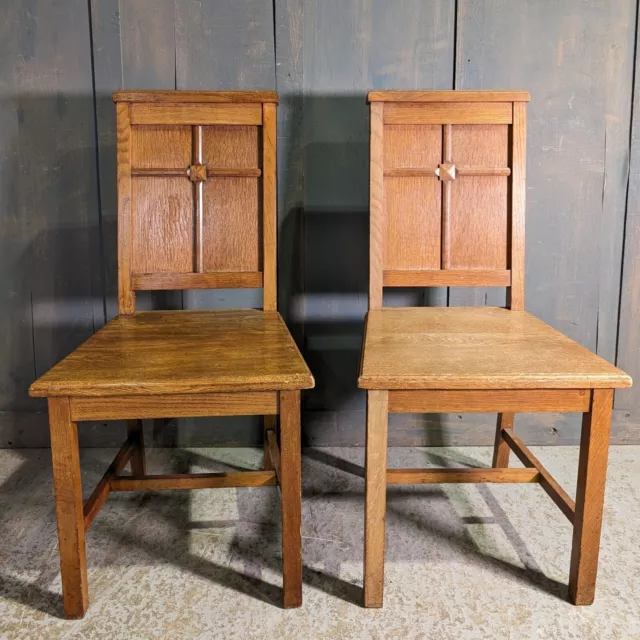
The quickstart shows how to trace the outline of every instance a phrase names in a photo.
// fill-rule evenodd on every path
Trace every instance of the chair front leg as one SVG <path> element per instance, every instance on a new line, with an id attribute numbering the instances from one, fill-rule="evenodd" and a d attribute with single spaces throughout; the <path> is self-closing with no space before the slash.
<path id="1" fill-rule="evenodd" d="M 71 419 L 69 398 L 61 397 L 48 400 L 54 484 L 64 609 L 67 618 L 82 618 L 87 610 L 88 602 L 88 594 L 83 507 L 77 426 Z"/>
<path id="2" fill-rule="evenodd" d="M 384 390 L 368 390 L 367 395 L 365 485 L 365 536 L 364 559 L 364 607 L 382 607 L 384 586 L 385 538 L 387 451 L 388 413 L 388 392 Z"/>
<path id="3" fill-rule="evenodd" d="M 283 607 L 288 608 L 299 607 L 302 603 L 302 559 L 301 536 L 301 447 L 300 424 L 300 391 L 281 391 L 280 396 L 280 477 L 282 520 L 283 586 Z"/>
<path id="4" fill-rule="evenodd" d="M 499 413 L 497 421 L 492 468 L 507 468 L 509 462 L 510 448 L 508 444 L 502 437 L 502 430 L 513 430 L 515 415 L 514 413 Z"/>
<path id="5" fill-rule="evenodd" d="M 601 530 L 608 455 L 613 396 L 613 389 L 594 389 L 592 393 L 590 411 L 583 415 L 575 511 L 573 541 L 569 585 L 569 595 L 572 602 L 577 605 L 589 605 L 594 601 Z"/>

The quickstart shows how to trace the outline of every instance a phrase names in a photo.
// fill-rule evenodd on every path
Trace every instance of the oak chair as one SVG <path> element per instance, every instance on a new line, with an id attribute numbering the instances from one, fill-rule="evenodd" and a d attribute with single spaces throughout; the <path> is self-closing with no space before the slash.
<path id="1" fill-rule="evenodd" d="M 279 485 L 282 505 L 283 606 L 296 607 L 302 602 L 301 517 L 300 389 L 312 388 L 315 382 L 276 308 L 276 92 L 117 91 L 113 96 L 117 106 L 117 143 L 119 315 L 31 386 L 30 395 L 48 398 L 53 468 L 65 616 L 72 618 L 83 617 L 88 605 L 85 533 L 111 491 L 133 491 Z M 261 471 L 172 475 L 147 475 L 141 419 L 263 414 L 265 422 L 265 464 Z M 136 290 L 263 288 L 263 310 L 185 311 L 136 311 Z M 128 437 L 88 501 L 83 505 L 76 422 L 126 419 Z M 132 475 L 120 474 L 129 462 Z"/>
<path id="2" fill-rule="evenodd" d="M 359 384 L 367 393 L 364 583 L 364 606 L 381 607 L 383 602 L 386 485 L 392 484 L 483 482 L 538 482 L 574 526 L 568 595 L 574 604 L 590 604 L 594 598 L 614 388 L 631 386 L 628 375 L 524 311 L 525 181 L 527 91 L 435 91 L 413 92 L 375 91 L 370 93 L 370 261 L 369 300 Z M 387 469 L 388 413 L 447 413 L 499 411 L 492 469 Z M 583 413 L 576 500 L 572 500 L 514 432 L 514 414 L 518 412 L 569 411 Z M 508 308 L 383 308 L 383 287 L 420 286 L 506 286 Z M 508 468 L 509 452 L 513 451 L 526 468 Z"/>

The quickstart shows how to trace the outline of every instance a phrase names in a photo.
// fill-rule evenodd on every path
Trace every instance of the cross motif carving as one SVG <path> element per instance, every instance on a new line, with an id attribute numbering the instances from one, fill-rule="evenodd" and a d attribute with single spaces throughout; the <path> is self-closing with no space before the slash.
<path id="1" fill-rule="evenodd" d="M 451 163 L 441 163 L 435 171 L 440 180 L 444 182 L 452 181 L 456 179 L 456 172 L 457 172 L 455 164 Z"/>
<path id="2" fill-rule="evenodd" d="M 207 166 L 204 164 L 192 164 L 189 168 L 189 177 L 192 182 L 202 182 L 207 180 Z"/>

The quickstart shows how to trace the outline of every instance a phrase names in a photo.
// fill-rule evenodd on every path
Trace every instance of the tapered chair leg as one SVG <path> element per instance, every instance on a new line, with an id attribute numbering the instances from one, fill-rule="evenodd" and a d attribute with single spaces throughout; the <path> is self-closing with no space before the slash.
<path id="1" fill-rule="evenodd" d="M 365 536 L 364 559 L 364 607 L 382 607 L 384 586 L 385 538 L 387 450 L 388 416 L 388 392 L 383 390 L 368 390 L 367 395 L 366 458 L 365 467 Z"/>
<path id="2" fill-rule="evenodd" d="M 300 425 L 300 391 L 281 391 L 280 396 L 280 479 L 282 514 L 283 592 L 283 607 L 288 608 L 299 607 L 302 603 L 302 559 L 301 536 L 301 448 Z"/>
<path id="3" fill-rule="evenodd" d="M 142 420 L 127 420 L 127 428 L 128 438 L 134 443 L 135 447 L 130 459 L 130 463 L 132 474 L 138 476 L 146 475 L 146 468 L 144 444 L 143 429 Z"/>
<path id="4" fill-rule="evenodd" d="M 87 610 L 88 602 L 88 594 L 83 507 L 77 426 L 71 419 L 69 397 L 55 397 L 48 399 L 52 459 L 62 584 L 64 611 L 67 618 L 82 618 Z"/>
<path id="5" fill-rule="evenodd" d="M 515 413 L 499 413 L 497 421 L 492 468 L 507 468 L 509 463 L 510 448 L 508 444 L 502 437 L 502 430 L 513 430 Z"/>
<path id="6" fill-rule="evenodd" d="M 569 595 L 572 602 L 577 605 L 589 605 L 594 601 L 600 540 L 608 456 L 610 429 L 613 399 L 613 389 L 594 389 L 592 395 L 590 411 L 583 416 L 575 511 L 573 541 L 569 585 Z"/>

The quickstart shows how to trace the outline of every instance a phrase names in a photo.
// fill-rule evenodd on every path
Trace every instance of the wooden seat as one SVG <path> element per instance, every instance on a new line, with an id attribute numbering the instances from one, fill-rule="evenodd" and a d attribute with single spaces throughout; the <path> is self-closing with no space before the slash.
<path id="1" fill-rule="evenodd" d="M 632 382 L 628 375 L 527 312 L 496 308 L 436 308 L 392 308 L 368 312 L 366 334 L 359 386 L 366 389 L 440 389 L 444 390 L 485 389 L 578 389 L 628 387 Z"/>
<path id="2" fill-rule="evenodd" d="M 359 386 L 367 390 L 367 435 L 366 442 L 364 592 L 365 607 L 383 606 L 386 486 L 390 484 L 482 482 L 538 482 L 574 526 L 568 594 L 574 604 L 590 604 L 594 597 L 604 493 L 613 389 L 632 385 L 629 376 L 524 310 L 524 233 L 527 92 L 453 91 L 398 92 L 371 91 L 370 250 L 369 310 L 367 314 Z M 386 456 L 389 413 L 499 412 L 492 469 L 388 469 Z M 516 412 L 570 411 L 584 413 L 576 501 L 568 495 L 513 431 Z M 383 288 L 406 286 L 507 286 L 507 308 L 383 308 Z M 509 452 L 513 451 L 526 468 L 508 468 Z"/>
<path id="3" fill-rule="evenodd" d="M 264 312 L 256 310 L 226 310 L 222 311 L 149 311 L 116 318 L 32 385 L 31 396 L 72 396 L 77 397 L 164 394 L 183 394 L 269 390 L 304 389 L 313 387 L 313 378 L 278 312 Z"/>
<path id="4" fill-rule="evenodd" d="M 276 93 L 268 92 L 119 91 L 113 95 L 117 104 L 118 214 L 118 316 L 31 386 L 30 395 L 48 398 L 64 607 L 67 618 L 83 617 L 88 605 L 85 534 L 110 492 L 279 485 L 282 505 L 283 606 L 296 607 L 302 603 L 300 390 L 314 387 L 314 381 L 276 308 Z M 264 470 L 170 475 L 147 475 L 141 418 L 171 418 L 227 415 L 264 415 Z M 136 292 L 149 289 L 263 288 L 263 310 L 199 311 L 136 311 Z M 85 505 L 83 501 L 78 446 L 77 421 L 126 420 L 128 437 Z M 121 473 L 130 462 L 131 475 Z"/>

